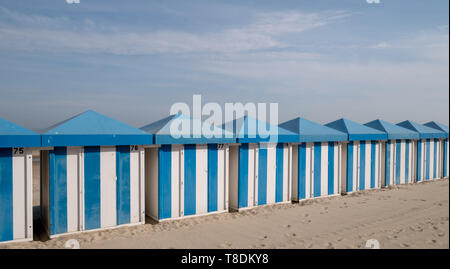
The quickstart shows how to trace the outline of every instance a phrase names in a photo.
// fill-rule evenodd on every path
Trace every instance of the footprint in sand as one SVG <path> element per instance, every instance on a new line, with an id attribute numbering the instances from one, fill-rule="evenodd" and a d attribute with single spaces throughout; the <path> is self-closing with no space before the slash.
<path id="1" fill-rule="evenodd" d="M 232 246 L 232 244 L 228 242 L 227 242 L 220 244 L 219 247 L 224 248 L 228 248 Z"/>

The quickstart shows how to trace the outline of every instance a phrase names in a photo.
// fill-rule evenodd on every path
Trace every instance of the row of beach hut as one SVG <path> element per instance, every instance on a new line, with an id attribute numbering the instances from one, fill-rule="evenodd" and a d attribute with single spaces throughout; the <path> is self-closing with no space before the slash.
<path id="1" fill-rule="evenodd" d="M 40 149 L 40 177 L 41 187 L 40 218 L 50 238 L 63 234 L 145 223 L 146 216 L 159 221 L 251 208 L 257 206 L 330 196 L 399 184 L 424 181 L 448 176 L 448 127 L 435 122 L 420 124 L 410 121 L 394 124 L 381 120 L 360 124 L 345 118 L 323 125 L 299 117 L 274 127 L 266 122 L 246 116 L 220 126 L 206 126 L 214 135 L 185 133 L 180 137 L 171 136 L 174 121 L 200 127 L 203 121 L 180 114 L 173 115 L 138 129 L 93 111 L 87 111 L 36 133 L 0 118 L 0 242 L 32 240 L 33 235 L 32 196 L 32 149 Z M 258 126 L 276 132 L 260 135 Z"/>

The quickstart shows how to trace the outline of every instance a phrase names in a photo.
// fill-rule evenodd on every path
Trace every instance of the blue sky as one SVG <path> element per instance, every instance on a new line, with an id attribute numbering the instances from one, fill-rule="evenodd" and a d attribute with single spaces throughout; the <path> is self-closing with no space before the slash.
<path id="1" fill-rule="evenodd" d="M 299 116 L 321 123 L 325 123 L 344 117 L 363 123 L 379 118 L 396 123 L 408 119 L 423 123 L 432 120 L 449 125 L 449 28 L 448 1 L 381 0 L 381 4 L 369 4 L 364 0 L 270 1 L 266 0 L 238 1 L 146 1 L 80 0 L 80 4 L 67 4 L 65 0 L 0 0 L 0 117 L 7 119 L 32 129 L 40 129 L 88 109 L 93 109 L 138 127 L 167 116 L 171 105 L 176 102 L 192 103 L 192 94 L 202 94 L 203 102 L 279 102 L 279 122 Z"/>

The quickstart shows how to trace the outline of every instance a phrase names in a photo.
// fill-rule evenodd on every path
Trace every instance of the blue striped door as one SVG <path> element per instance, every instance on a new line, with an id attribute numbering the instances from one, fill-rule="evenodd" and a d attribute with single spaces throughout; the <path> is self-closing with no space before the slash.
<path id="1" fill-rule="evenodd" d="M 430 178 L 430 139 L 426 139 L 426 152 L 425 169 L 425 180 L 429 180 Z"/>
<path id="2" fill-rule="evenodd" d="M 314 180 L 313 193 L 314 197 L 318 197 L 321 196 L 321 143 L 319 142 L 315 142 L 314 145 Z"/>
<path id="3" fill-rule="evenodd" d="M 12 148 L 0 148 L 0 241 L 8 241 L 13 240 L 14 235 L 13 232 L 13 174 L 12 170 L 13 166 L 12 152 Z"/>
<path id="4" fill-rule="evenodd" d="M 184 145 L 184 183 L 185 181 L 184 188 L 184 215 L 192 215 L 196 214 L 196 144 Z"/>
<path id="5" fill-rule="evenodd" d="M 218 197 L 218 144 L 209 144 L 208 147 L 208 197 L 207 195 L 208 201 L 208 212 L 212 212 L 217 211 L 218 205 L 217 207 Z"/>
<path id="6" fill-rule="evenodd" d="M 162 145 L 158 150 L 158 204 L 158 219 L 165 219 L 171 217 L 171 203 L 172 195 L 171 188 L 172 166 L 172 145 Z"/>
<path id="7" fill-rule="evenodd" d="M 100 176 L 100 147 L 96 146 L 90 147 L 84 147 L 84 161 L 85 193 L 85 229 L 87 230 L 101 228 L 101 211 Z"/>
<path id="8" fill-rule="evenodd" d="M 328 145 L 328 195 L 331 195 L 335 193 L 334 186 L 334 146 L 335 148 L 334 142 L 329 142 Z"/>
<path id="9" fill-rule="evenodd" d="M 416 164 L 417 170 L 416 180 L 419 181 L 421 181 L 422 177 L 421 175 L 422 173 L 422 169 L 421 165 L 423 160 L 422 159 L 422 144 L 420 139 L 417 143 L 417 160 Z"/>
<path id="10" fill-rule="evenodd" d="M 391 142 L 388 140 L 386 144 L 385 157 L 385 186 L 389 186 L 390 184 L 390 172 L 391 166 L 390 168 L 391 148 Z"/>
<path id="11" fill-rule="evenodd" d="M 408 183 L 409 181 L 409 153 L 410 149 L 409 148 L 409 140 L 406 140 L 405 145 L 406 149 L 405 150 L 405 182 Z"/>
<path id="12" fill-rule="evenodd" d="M 54 235 L 67 232 L 67 147 L 54 147 L 54 150 L 49 151 L 49 191 L 50 221 L 50 234 Z"/>
<path id="13" fill-rule="evenodd" d="M 267 203 L 267 148 L 265 148 L 261 147 L 260 149 L 259 147 L 258 164 L 258 205 L 263 205 Z"/>
<path id="14" fill-rule="evenodd" d="M 447 162 L 448 143 L 448 139 L 446 139 L 445 141 L 444 139 L 443 152 L 443 173 L 444 177 L 446 177 L 448 176 L 447 171 L 448 171 Z"/>
<path id="15" fill-rule="evenodd" d="M 354 145 L 353 141 L 350 141 L 347 145 L 347 170 L 346 187 L 346 191 L 349 192 L 353 191 L 353 176 L 354 170 L 353 172 L 354 150 Z"/>
<path id="16" fill-rule="evenodd" d="M 276 197 L 275 201 L 278 202 L 282 202 L 283 200 L 283 165 L 284 145 L 283 143 L 277 143 L 276 154 Z"/>
<path id="17" fill-rule="evenodd" d="M 433 159 L 433 178 L 437 178 L 438 159 L 437 156 L 437 149 L 438 139 L 434 139 L 434 143 L 433 143 L 434 145 L 433 156 L 434 154 Z"/>
<path id="18" fill-rule="evenodd" d="M 306 143 L 301 143 L 298 147 L 298 195 L 299 199 L 305 199 L 306 197 Z"/>
<path id="19" fill-rule="evenodd" d="M 370 165 L 371 169 L 370 180 L 370 186 L 371 188 L 375 188 L 375 184 L 376 178 L 375 179 L 376 165 L 375 167 L 376 159 L 376 141 L 371 141 L 371 161 Z"/>
<path id="20" fill-rule="evenodd" d="M 130 146 L 116 146 L 116 174 L 117 176 L 116 193 L 117 225 L 131 223 L 130 214 Z"/>
<path id="21" fill-rule="evenodd" d="M 359 185 L 359 190 L 364 190 L 365 188 L 365 173 L 366 149 L 366 145 L 365 141 L 361 141 L 360 144 L 360 162 Z"/>
<path id="22" fill-rule="evenodd" d="M 396 140 L 396 147 L 395 145 L 396 151 L 395 168 L 395 184 L 400 184 L 400 176 L 401 158 L 401 140 Z"/>

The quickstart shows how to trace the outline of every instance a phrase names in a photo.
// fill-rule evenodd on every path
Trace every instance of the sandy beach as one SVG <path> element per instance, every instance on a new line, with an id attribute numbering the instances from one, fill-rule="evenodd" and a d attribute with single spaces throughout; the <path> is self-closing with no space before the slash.
<path id="1" fill-rule="evenodd" d="M 77 239 L 81 248 L 216 248 L 221 249 L 242 248 L 366 248 L 367 239 L 377 239 L 381 248 L 449 248 L 449 180 L 443 179 L 422 183 L 410 184 L 378 190 L 370 190 L 352 194 L 312 200 L 299 203 L 265 206 L 237 213 L 227 213 L 156 223 L 150 220 L 144 225 L 123 227 L 107 230 L 66 235 L 50 240 L 43 235 L 36 235 L 33 242 L 2 244 L 0 248 L 64 248 L 68 239 Z"/>

